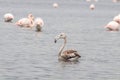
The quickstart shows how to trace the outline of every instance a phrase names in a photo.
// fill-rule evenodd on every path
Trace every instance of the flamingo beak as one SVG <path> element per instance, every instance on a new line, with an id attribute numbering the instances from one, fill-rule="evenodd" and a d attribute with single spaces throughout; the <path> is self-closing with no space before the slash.
<path id="1" fill-rule="evenodd" d="M 56 35 L 54 42 L 56 43 L 59 38 L 59 34 L 57 37 Z"/>

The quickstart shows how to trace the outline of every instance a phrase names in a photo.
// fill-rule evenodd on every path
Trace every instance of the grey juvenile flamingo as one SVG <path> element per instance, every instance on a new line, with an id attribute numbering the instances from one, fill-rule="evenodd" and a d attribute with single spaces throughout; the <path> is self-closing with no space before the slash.
<path id="1" fill-rule="evenodd" d="M 64 48 L 66 44 L 67 38 L 66 40 L 67 37 L 65 33 L 61 33 L 55 37 L 55 41 L 54 42 L 56 43 L 58 39 L 63 39 L 64 41 L 64 43 L 61 47 L 58 55 L 58 59 L 64 61 L 76 61 L 81 57 L 77 52 L 76 50 L 67 50 L 63 51 Z"/>

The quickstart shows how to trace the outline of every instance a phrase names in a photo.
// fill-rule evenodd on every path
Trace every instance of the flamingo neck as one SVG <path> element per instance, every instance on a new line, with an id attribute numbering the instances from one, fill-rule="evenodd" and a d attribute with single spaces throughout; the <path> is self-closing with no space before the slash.
<path id="1" fill-rule="evenodd" d="M 34 22 L 32 18 L 28 18 L 30 21 L 30 26 L 33 27 L 34 26 Z"/>
<path id="2" fill-rule="evenodd" d="M 59 55 L 57 56 L 61 56 L 61 54 L 65 46 L 67 41 L 66 42 L 66 38 L 64 38 L 64 43 L 60 48 Z"/>

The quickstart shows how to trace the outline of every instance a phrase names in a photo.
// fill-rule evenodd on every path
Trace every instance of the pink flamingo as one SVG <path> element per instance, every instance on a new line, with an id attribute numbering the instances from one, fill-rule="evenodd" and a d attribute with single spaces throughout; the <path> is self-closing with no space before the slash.
<path id="1" fill-rule="evenodd" d="M 42 27 L 44 26 L 44 22 L 42 18 L 36 18 L 34 22 L 34 26 L 36 27 L 36 31 L 41 31 Z"/>
<path id="2" fill-rule="evenodd" d="M 95 5 L 93 4 L 92 4 L 88 7 L 92 10 L 96 9 L 95 8 Z"/>
<path id="3" fill-rule="evenodd" d="M 12 22 L 12 21 L 14 18 L 13 14 L 9 13 L 6 13 L 4 16 L 4 21 L 7 22 Z"/>
<path id="4" fill-rule="evenodd" d="M 119 23 L 120 25 L 120 13 L 119 15 L 114 17 L 113 20 Z"/>
<path id="5" fill-rule="evenodd" d="M 32 14 L 28 14 L 28 17 L 27 18 L 23 18 L 16 22 L 15 24 L 22 27 L 33 27 L 34 25 L 34 16 Z"/>
<path id="6" fill-rule="evenodd" d="M 57 3 L 53 3 L 53 7 L 56 8 L 59 6 Z"/>
<path id="7" fill-rule="evenodd" d="M 115 21 L 112 21 L 108 23 L 105 27 L 106 28 L 110 31 L 119 31 L 120 24 Z"/>

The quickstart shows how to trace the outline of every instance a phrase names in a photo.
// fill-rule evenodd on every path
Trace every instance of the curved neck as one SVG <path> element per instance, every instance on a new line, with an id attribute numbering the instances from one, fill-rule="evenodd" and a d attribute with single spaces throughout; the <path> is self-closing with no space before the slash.
<path id="1" fill-rule="evenodd" d="M 66 38 L 64 38 L 64 43 L 60 48 L 59 55 L 57 56 L 60 56 L 66 44 Z"/>
<path id="2" fill-rule="evenodd" d="M 32 18 L 28 18 L 30 21 L 30 26 L 33 27 L 34 26 L 34 22 Z"/>
<path id="3" fill-rule="evenodd" d="M 30 26 L 33 26 L 34 24 L 34 18 L 32 14 L 30 14 L 29 13 L 28 18 L 30 21 Z"/>

